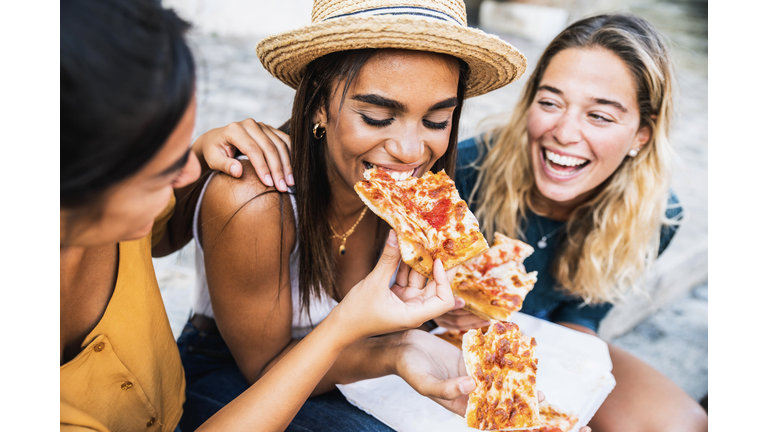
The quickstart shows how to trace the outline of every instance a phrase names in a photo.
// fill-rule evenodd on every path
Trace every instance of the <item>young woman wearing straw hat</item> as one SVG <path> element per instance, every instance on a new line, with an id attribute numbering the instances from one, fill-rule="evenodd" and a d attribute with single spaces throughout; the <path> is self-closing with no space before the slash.
<path id="1" fill-rule="evenodd" d="M 463 3 L 458 0 L 423 1 L 395 1 L 315 0 L 311 25 L 262 40 L 256 50 L 267 71 L 296 90 L 291 120 L 286 124 L 291 136 L 295 189 L 285 194 L 263 184 L 244 160 L 244 176 L 237 180 L 217 174 L 199 182 L 194 229 L 199 277 L 195 312 L 178 341 L 187 377 L 187 401 L 182 426 L 194 427 L 252 384 L 261 381 L 334 306 L 349 295 L 349 289 L 370 273 L 385 243 L 389 227 L 366 207 L 352 188 L 368 166 L 374 166 L 415 176 L 442 169 L 454 171 L 460 110 L 465 97 L 479 95 L 512 82 L 525 71 L 525 59 L 515 48 L 497 38 L 467 27 Z M 396 373 L 420 392 L 457 413 L 463 414 L 472 379 L 466 377 L 460 350 L 424 331 L 410 331 L 364 340 L 346 349 L 316 388 L 288 430 L 390 430 L 384 425 L 347 402 L 334 385 Z M 393 283 L 409 284 L 400 274 Z"/>
<path id="2" fill-rule="evenodd" d="M 672 154 L 668 135 L 672 113 L 673 71 L 663 36 L 647 21 L 632 15 L 604 15 L 577 21 L 559 35 L 546 47 L 508 123 L 477 138 L 461 142 L 457 185 L 474 210 L 486 235 L 498 230 L 527 240 L 536 250 L 526 262 L 526 269 L 538 271 L 539 279 L 524 301 L 522 311 L 595 336 L 600 320 L 628 289 L 638 282 L 654 260 L 668 245 L 683 212 L 669 188 Z M 617 385 L 590 423 L 598 431 L 698 431 L 707 429 L 707 416 L 702 408 L 671 381 L 621 348 L 608 344 Z M 457 309 L 434 321 L 447 328 L 471 328 L 485 324 L 480 318 Z"/>
<path id="3" fill-rule="evenodd" d="M 61 2 L 61 125 L 60 240 L 60 430 L 129 430 L 178 431 L 185 397 L 184 373 L 154 273 L 151 254 L 167 254 L 187 243 L 191 217 L 180 204 L 174 211 L 175 196 L 183 197 L 200 172 L 206 158 L 212 168 L 239 175 L 243 166 L 227 157 L 229 136 L 213 133 L 189 146 L 195 118 L 194 63 L 183 34 L 189 25 L 154 0 L 70 0 Z M 424 278 L 413 277 L 414 286 L 391 289 L 387 279 L 397 266 L 400 252 L 392 235 L 374 269 L 348 292 L 343 301 L 300 343 L 255 384 L 202 426 L 200 430 L 284 430 L 326 371 L 346 347 L 370 336 L 415 327 L 455 306 L 443 267 L 435 266 L 435 280 L 422 289 Z M 234 130 L 242 150 L 253 156 L 276 152 L 281 134 L 265 126 L 260 134 L 249 124 Z M 273 174 L 280 171 L 279 163 L 268 166 Z"/>

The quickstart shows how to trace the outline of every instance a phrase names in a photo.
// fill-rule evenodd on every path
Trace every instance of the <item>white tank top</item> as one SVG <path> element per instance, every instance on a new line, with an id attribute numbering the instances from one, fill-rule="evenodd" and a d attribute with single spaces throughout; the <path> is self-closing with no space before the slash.
<path id="1" fill-rule="evenodd" d="M 299 339 L 305 336 L 326 317 L 338 303 L 323 291 L 320 300 L 312 295 L 309 306 L 309 314 L 301 312 L 301 306 L 299 292 L 299 263 L 298 240 L 295 247 L 289 256 L 290 268 L 291 297 L 293 306 L 292 327 L 292 338 Z M 200 237 L 198 230 L 199 224 L 199 214 L 202 200 L 211 179 L 217 173 L 213 173 L 206 181 L 196 204 L 193 221 L 193 234 L 196 247 L 195 257 L 197 274 L 197 285 L 193 298 L 193 312 L 215 319 L 212 308 L 205 270 L 203 250 L 201 246 Z M 294 212 L 294 218 L 296 222 L 296 231 L 298 239 L 298 220 L 297 207 L 294 194 L 289 192 L 290 199 Z"/>

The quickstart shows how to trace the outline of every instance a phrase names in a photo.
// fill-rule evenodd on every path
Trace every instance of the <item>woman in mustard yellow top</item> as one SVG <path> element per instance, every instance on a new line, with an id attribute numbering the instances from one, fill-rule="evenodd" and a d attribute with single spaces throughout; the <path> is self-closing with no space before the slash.
<path id="1" fill-rule="evenodd" d="M 208 163 L 212 168 L 240 176 L 243 168 L 234 159 L 229 134 L 239 134 L 240 149 L 247 154 L 269 154 L 269 165 L 259 169 L 259 178 L 283 186 L 282 163 L 288 159 L 273 143 L 288 138 L 279 132 L 254 122 L 237 129 L 206 135 L 189 148 L 195 118 L 194 63 L 183 36 L 189 25 L 154 0 L 62 0 L 61 9 L 60 336 L 60 430 L 132 431 L 139 430 L 174 431 L 182 414 L 185 387 L 183 371 L 155 277 L 151 257 L 177 250 L 190 239 L 190 213 L 183 205 L 175 206 L 176 196 L 183 197 Z M 337 357 L 349 345 L 368 336 L 412 328 L 453 308 L 454 302 L 445 272 L 436 262 L 434 280 L 423 288 L 425 279 L 415 273 L 403 276 L 410 284 L 394 291 L 387 285 L 400 257 L 392 232 L 375 270 L 353 288 L 331 314 L 257 383 L 206 422 L 200 429 L 284 429 Z M 421 361 L 423 372 L 443 377 L 445 397 L 453 400 L 469 392 L 475 383 L 455 366 L 435 365 Z"/>

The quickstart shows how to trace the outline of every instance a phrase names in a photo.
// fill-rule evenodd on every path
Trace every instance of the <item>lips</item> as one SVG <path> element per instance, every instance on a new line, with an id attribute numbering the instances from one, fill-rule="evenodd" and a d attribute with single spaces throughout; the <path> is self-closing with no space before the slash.
<path id="1" fill-rule="evenodd" d="M 400 171 L 390 168 L 376 165 L 369 162 L 364 162 L 365 168 L 370 169 L 375 168 L 386 172 L 396 181 L 402 181 L 407 179 L 415 175 L 419 167 L 406 171 Z"/>
<path id="2" fill-rule="evenodd" d="M 545 173 L 550 177 L 557 180 L 567 180 L 576 177 L 584 168 L 590 164 L 589 160 L 573 156 L 568 156 L 560 154 L 544 148 L 541 149 L 541 158 Z"/>

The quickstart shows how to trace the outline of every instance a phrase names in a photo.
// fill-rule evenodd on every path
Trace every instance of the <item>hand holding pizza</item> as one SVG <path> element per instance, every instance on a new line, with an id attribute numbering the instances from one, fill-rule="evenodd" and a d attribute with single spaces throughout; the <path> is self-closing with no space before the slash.
<path id="1" fill-rule="evenodd" d="M 415 390 L 422 395 L 428 397 L 447 409 L 462 416 L 465 414 L 468 401 L 468 395 L 476 386 L 475 381 L 467 375 L 461 349 L 435 336 L 420 330 L 409 330 L 402 335 L 398 348 L 396 369 L 399 376 L 403 379 Z"/>
<path id="2" fill-rule="evenodd" d="M 489 325 L 490 321 L 480 317 L 467 310 L 463 309 L 466 303 L 462 298 L 456 296 L 456 308 L 439 317 L 434 318 L 435 323 L 441 327 L 450 330 L 460 330 L 464 331 L 484 327 Z"/>
<path id="3" fill-rule="evenodd" d="M 389 282 L 400 261 L 400 253 L 395 232 L 391 229 L 383 252 L 374 270 L 364 279 L 350 290 L 339 305 L 334 309 L 334 313 L 341 315 L 347 324 L 344 328 L 353 329 L 357 336 L 361 338 L 418 327 L 425 322 L 450 310 L 455 306 L 453 294 L 451 290 L 449 276 L 438 259 L 434 268 L 434 279 L 427 282 L 426 278 L 405 265 L 401 265 L 396 280 L 396 284 L 390 289 Z M 453 277 L 455 270 L 448 273 Z"/>

